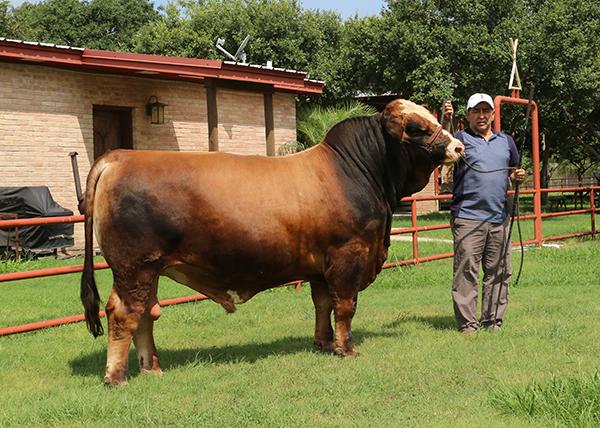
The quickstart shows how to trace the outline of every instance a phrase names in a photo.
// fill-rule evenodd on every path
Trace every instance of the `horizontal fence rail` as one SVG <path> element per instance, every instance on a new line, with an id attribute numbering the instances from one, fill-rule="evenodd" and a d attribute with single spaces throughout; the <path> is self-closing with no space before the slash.
<path id="1" fill-rule="evenodd" d="M 518 220 L 532 220 L 541 222 L 545 218 L 571 215 L 590 214 L 591 227 L 590 231 L 573 233 L 559 236 L 541 237 L 541 230 L 538 238 L 524 241 L 525 245 L 541 245 L 545 242 L 577 237 L 590 236 L 594 237 L 599 232 L 596 228 L 595 213 L 600 211 L 600 207 L 596 207 L 596 197 L 600 192 L 600 186 L 553 188 L 534 190 L 522 190 L 520 194 L 551 193 L 582 193 L 589 197 L 590 208 L 555 212 L 523 215 L 519 216 Z M 442 224 L 419 226 L 417 222 L 417 203 L 424 201 L 439 201 L 451 199 L 451 195 L 436 195 L 432 196 L 416 196 L 404 198 L 400 201 L 411 203 L 411 227 L 397 228 L 391 228 L 391 235 L 412 234 L 413 259 L 388 262 L 383 265 L 384 269 L 444 259 L 454 257 L 452 252 L 437 254 L 423 257 L 419 257 L 418 240 L 420 232 L 449 229 L 451 224 Z M 3 282 L 83 272 L 83 265 L 71 266 L 0 274 L 0 283 Z M 84 216 L 80 215 L 72 216 L 0 220 L 0 229 L 15 228 L 27 226 L 84 222 Z M 73 316 L 43 321 L 12 327 L 0 328 L 0 336 L 32 331 L 82 321 L 84 315 Z M 199 294 L 175 299 L 167 299 L 159 302 L 161 306 L 165 306 L 207 299 L 204 295 Z M 98 262 L 94 264 L 94 269 L 106 269 L 109 265 L 105 262 Z M 303 281 L 295 281 L 284 285 L 294 285 L 298 288 Z M 514 247 L 520 242 L 512 242 Z M 509 194 L 515 194 L 512 190 Z M 101 316 L 105 316 L 102 310 Z"/>
<path id="2" fill-rule="evenodd" d="M 71 323 L 81 322 L 85 320 L 84 315 L 75 315 L 73 316 L 59 318 L 37 322 L 16 326 L 3 328 L 0 328 L 0 336 L 2 336 L 33 331 L 46 328 L 59 326 Z M 159 301 L 159 305 L 162 307 L 184 303 L 209 299 L 208 297 L 199 293 L 198 295 L 167 299 Z M 105 311 L 100 311 L 99 314 L 100 318 L 105 317 Z"/>

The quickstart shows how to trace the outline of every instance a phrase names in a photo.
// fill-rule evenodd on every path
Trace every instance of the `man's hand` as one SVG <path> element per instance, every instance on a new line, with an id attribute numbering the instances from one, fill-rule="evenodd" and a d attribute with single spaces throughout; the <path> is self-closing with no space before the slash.
<path id="1" fill-rule="evenodd" d="M 450 100 L 446 100 L 444 103 L 443 107 L 442 120 L 442 127 L 447 130 L 449 130 L 449 126 L 451 123 L 454 114 L 454 110 L 452 104 Z"/>
<path id="2" fill-rule="evenodd" d="M 515 182 L 521 182 L 525 179 L 526 173 L 524 169 L 519 168 L 513 170 L 510 175 L 510 179 Z"/>

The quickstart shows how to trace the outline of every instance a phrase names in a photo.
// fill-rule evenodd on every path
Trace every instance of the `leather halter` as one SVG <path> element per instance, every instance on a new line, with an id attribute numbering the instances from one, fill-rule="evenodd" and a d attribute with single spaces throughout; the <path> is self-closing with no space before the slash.
<path id="1" fill-rule="evenodd" d="M 438 125 L 438 126 L 431 136 L 429 138 L 427 141 L 426 145 L 429 146 L 435 141 L 442 131 L 443 129 L 441 125 Z"/>
<path id="2" fill-rule="evenodd" d="M 426 143 L 424 144 L 419 144 L 418 147 L 419 147 L 426 150 L 430 153 L 432 152 L 432 145 L 442 132 L 443 128 L 440 124 L 428 139 Z"/>

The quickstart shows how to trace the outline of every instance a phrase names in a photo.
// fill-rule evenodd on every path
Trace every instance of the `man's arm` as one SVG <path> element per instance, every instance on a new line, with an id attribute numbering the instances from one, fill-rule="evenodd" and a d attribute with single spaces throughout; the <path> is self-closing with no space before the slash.
<path id="1" fill-rule="evenodd" d="M 442 122 L 441 124 L 444 130 L 449 131 L 451 131 L 451 126 L 454 112 L 452 104 L 450 100 L 446 100 L 443 105 Z"/>

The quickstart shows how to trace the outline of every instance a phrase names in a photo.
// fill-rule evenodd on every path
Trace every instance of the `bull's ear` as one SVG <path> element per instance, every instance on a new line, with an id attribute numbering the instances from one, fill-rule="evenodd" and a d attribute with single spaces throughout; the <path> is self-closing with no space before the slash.
<path id="1" fill-rule="evenodd" d="M 401 103 L 397 102 L 393 102 L 388 104 L 382 113 L 382 122 L 384 127 L 387 132 L 397 140 L 402 141 L 404 136 L 405 128 L 405 119 L 402 113 Z"/>

